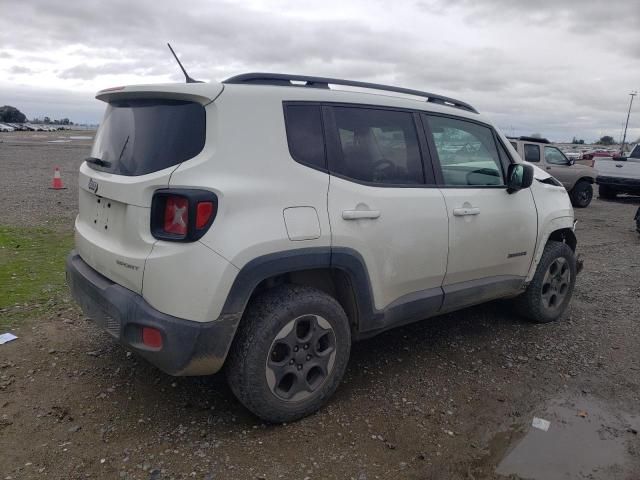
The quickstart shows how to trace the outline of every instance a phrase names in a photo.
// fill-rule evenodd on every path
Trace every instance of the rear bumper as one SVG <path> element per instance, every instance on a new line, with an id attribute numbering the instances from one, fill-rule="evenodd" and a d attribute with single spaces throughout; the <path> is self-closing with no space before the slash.
<path id="1" fill-rule="evenodd" d="M 216 373 L 222 367 L 239 322 L 240 314 L 221 315 L 217 320 L 208 322 L 196 322 L 179 318 L 165 314 L 153 308 L 139 295 L 113 282 L 91 268 L 76 252 L 72 251 L 66 260 L 66 277 L 73 296 L 85 314 L 117 340 L 165 372 L 172 375 L 204 375 Z M 161 348 L 151 348 L 142 343 L 142 327 L 152 327 L 160 331 L 163 341 Z"/>
<path id="2" fill-rule="evenodd" d="M 617 189 L 621 191 L 640 191 L 640 179 L 629 178 L 609 176 L 603 176 L 599 175 L 596 179 L 596 183 L 599 185 L 603 185 Z"/>

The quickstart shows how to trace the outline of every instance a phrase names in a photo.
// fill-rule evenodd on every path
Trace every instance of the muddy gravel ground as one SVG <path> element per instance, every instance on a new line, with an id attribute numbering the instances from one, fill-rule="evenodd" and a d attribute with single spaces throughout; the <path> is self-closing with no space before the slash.
<path id="1" fill-rule="evenodd" d="M 529 478 L 640 479 L 640 237 L 631 226 L 640 199 L 628 198 L 607 202 L 596 199 L 589 208 L 577 211 L 579 248 L 585 262 L 570 310 L 565 319 L 549 325 L 532 325 L 512 315 L 502 303 L 494 303 L 397 329 L 355 345 L 344 382 L 326 407 L 313 416 L 289 425 L 267 425 L 252 416 L 234 399 L 222 376 L 173 379 L 123 349 L 84 318 L 69 299 L 39 318 L 32 318 L 12 330 L 20 339 L 0 346 L 0 478 L 262 479 L 446 479 Z M 0 137 L 0 202 L 0 225 L 51 225 L 71 231 L 76 204 L 75 170 L 89 150 L 90 140 L 49 143 L 57 134 L 6 134 Z M 61 166 L 68 191 L 48 191 L 53 165 Z M 550 421 L 547 432 L 530 427 L 534 416 Z"/>

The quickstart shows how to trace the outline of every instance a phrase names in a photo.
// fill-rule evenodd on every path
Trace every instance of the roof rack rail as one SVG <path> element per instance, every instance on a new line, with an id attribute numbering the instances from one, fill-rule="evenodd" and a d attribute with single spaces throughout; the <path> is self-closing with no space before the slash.
<path id="1" fill-rule="evenodd" d="M 385 85 L 365 82 L 322 77 L 269 73 L 247 73 L 228 78 L 221 83 L 228 84 L 248 84 L 271 85 L 306 87 L 328 89 L 330 84 L 348 86 L 386 91 L 422 97 L 425 97 L 427 102 L 454 107 L 475 113 L 478 113 L 476 109 L 467 103 L 451 98 L 427 92 L 399 87 Z M 291 83 L 293 82 L 305 82 L 303 83 Z"/>
<path id="2" fill-rule="evenodd" d="M 520 136 L 514 139 L 519 140 L 532 142 L 548 144 L 552 143 L 548 140 L 549 139 L 539 137 L 525 136 Z"/>

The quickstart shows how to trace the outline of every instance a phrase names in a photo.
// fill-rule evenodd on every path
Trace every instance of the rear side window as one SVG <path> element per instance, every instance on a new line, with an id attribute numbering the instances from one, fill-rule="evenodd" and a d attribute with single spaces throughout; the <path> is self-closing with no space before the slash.
<path id="1" fill-rule="evenodd" d="M 532 162 L 536 163 L 540 161 L 540 148 L 538 145 L 530 144 L 524 144 L 524 148 L 525 160 L 528 162 Z"/>
<path id="2" fill-rule="evenodd" d="M 445 117 L 425 115 L 424 117 L 428 122 L 439 159 L 444 185 L 449 186 L 499 186 L 504 185 L 502 166 L 493 134 L 491 129 L 473 122 Z"/>
<path id="3" fill-rule="evenodd" d="M 285 120 L 288 144 L 290 153 L 295 161 L 320 169 L 326 170 L 326 162 L 324 140 L 320 105 L 302 105 L 290 104 L 285 106 Z"/>
<path id="4" fill-rule="evenodd" d="M 198 103 L 182 101 L 160 99 L 162 100 L 138 100 L 116 101 L 109 103 L 102 124 L 98 130 L 90 156 L 101 161 L 88 162 L 89 166 L 94 169 L 120 175 L 137 176 L 161 170 L 175 165 L 194 157 L 202 151 L 205 143 L 206 116 L 204 107 Z"/>
<path id="5" fill-rule="evenodd" d="M 333 107 L 338 151 L 336 157 L 331 159 L 330 172 L 360 181 L 378 184 L 424 184 L 424 177 L 420 150 L 414 121 L 411 113 L 368 108 L 348 107 Z"/>

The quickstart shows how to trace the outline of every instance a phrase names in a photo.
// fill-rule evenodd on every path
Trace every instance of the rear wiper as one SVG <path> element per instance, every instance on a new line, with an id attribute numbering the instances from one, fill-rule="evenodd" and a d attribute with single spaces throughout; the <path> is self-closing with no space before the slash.
<path id="1" fill-rule="evenodd" d="M 99 158 L 95 157 L 89 157 L 85 158 L 86 163 L 91 163 L 99 166 L 107 168 L 111 166 L 111 162 L 103 160 Z"/>

